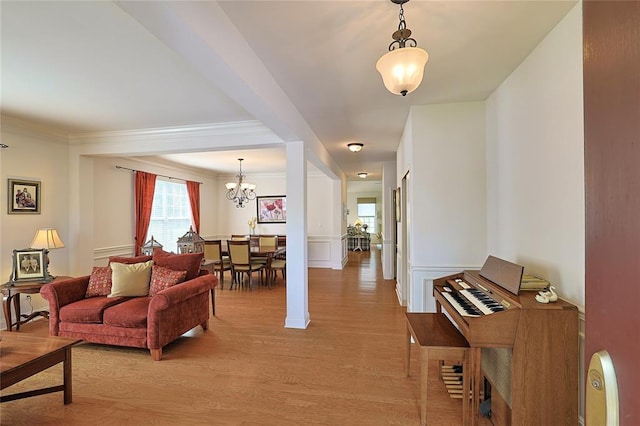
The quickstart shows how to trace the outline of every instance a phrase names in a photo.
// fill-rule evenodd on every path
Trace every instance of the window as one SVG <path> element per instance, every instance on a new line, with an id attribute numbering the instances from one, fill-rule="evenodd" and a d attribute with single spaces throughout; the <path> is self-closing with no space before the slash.
<path id="1" fill-rule="evenodd" d="M 173 182 L 164 180 L 159 177 L 156 182 L 150 222 L 146 240 L 147 241 L 153 236 L 155 240 L 162 244 L 165 251 L 177 252 L 177 240 L 187 232 L 192 224 L 192 217 L 190 204 L 185 182 Z"/>
<path id="2" fill-rule="evenodd" d="M 368 225 L 367 232 L 375 234 L 377 232 L 376 227 L 376 198 L 358 198 L 357 201 L 358 217 L 362 222 L 362 223 Z"/>

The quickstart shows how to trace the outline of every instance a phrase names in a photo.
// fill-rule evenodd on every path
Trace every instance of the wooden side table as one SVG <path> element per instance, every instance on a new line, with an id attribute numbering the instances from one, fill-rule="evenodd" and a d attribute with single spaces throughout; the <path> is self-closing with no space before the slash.
<path id="1" fill-rule="evenodd" d="M 38 294 L 42 286 L 47 283 L 40 281 L 34 281 L 32 282 L 19 282 L 21 283 L 8 282 L 2 285 L 1 290 L 3 297 L 3 306 L 5 319 L 7 326 L 7 331 L 12 331 L 14 324 L 18 332 L 21 325 L 29 321 L 38 316 L 42 316 L 49 319 L 49 311 L 39 311 L 33 312 L 29 315 L 21 314 L 19 294 Z M 59 276 L 49 282 L 61 281 L 71 278 L 67 276 Z M 14 323 L 12 319 L 11 304 L 13 302 L 16 318 Z"/>

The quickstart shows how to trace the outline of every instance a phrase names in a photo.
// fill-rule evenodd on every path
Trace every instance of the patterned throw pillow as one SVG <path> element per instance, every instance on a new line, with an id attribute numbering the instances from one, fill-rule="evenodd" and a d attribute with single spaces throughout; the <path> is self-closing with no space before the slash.
<path id="1" fill-rule="evenodd" d="M 107 265 L 106 267 L 94 267 L 90 276 L 88 285 L 85 296 L 87 298 L 101 296 L 106 296 L 111 293 L 112 281 L 112 269 Z"/>
<path id="2" fill-rule="evenodd" d="M 173 286 L 184 281 L 187 273 L 186 271 L 175 271 L 171 269 L 156 265 L 155 264 L 152 268 L 149 296 L 153 297 L 159 292 L 165 289 Z"/>

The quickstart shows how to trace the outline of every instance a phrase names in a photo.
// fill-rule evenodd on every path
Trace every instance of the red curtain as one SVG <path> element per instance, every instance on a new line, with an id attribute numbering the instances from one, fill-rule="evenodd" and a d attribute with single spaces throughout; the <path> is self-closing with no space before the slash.
<path id="1" fill-rule="evenodd" d="M 189 196 L 191 209 L 195 232 L 199 234 L 200 230 L 200 183 L 192 181 L 186 181 L 187 192 Z"/>
<path id="2" fill-rule="evenodd" d="M 157 175 L 145 172 L 136 171 L 135 176 L 135 256 L 141 255 L 141 248 L 145 243 L 146 236 L 149 226 L 156 181 Z"/>

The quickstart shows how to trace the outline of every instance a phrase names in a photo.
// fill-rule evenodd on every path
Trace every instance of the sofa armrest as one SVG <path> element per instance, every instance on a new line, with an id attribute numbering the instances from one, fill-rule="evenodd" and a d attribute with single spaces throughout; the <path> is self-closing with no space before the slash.
<path id="1" fill-rule="evenodd" d="M 217 285 L 217 278 L 211 274 L 205 274 L 188 281 L 173 286 L 161 291 L 151 298 L 148 309 L 147 322 L 147 345 L 152 352 L 160 350 L 165 345 L 192 328 L 201 325 L 206 329 L 209 316 L 209 291 Z M 157 352 L 158 357 L 162 356 Z"/>
<path id="2" fill-rule="evenodd" d="M 59 312 L 60 308 L 66 305 L 79 300 L 84 299 L 89 282 L 90 276 L 81 276 L 83 277 L 72 278 L 62 281 L 57 281 L 46 284 L 41 288 L 40 293 L 43 298 L 49 303 L 49 321 L 50 335 L 57 336 L 59 329 Z"/>

